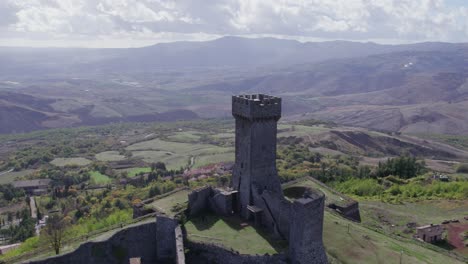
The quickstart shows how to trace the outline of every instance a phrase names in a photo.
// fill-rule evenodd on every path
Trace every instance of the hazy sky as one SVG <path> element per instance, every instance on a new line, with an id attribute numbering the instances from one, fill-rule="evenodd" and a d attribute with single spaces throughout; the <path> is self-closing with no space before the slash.
<path id="1" fill-rule="evenodd" d="M 302 40 L 333 40 L 337 39 L 367 41 L 374 41 L 382 43 L 400 43 L 428 41 L 468 42 L 468 0 L 261 0 L 20 0 L 0 0 L 0 46 L 69 46 L 92 47 L 127 47 L 149 45 L 154 43 L 181 40 L 206 40 L 225 35 L 254 36 L 272 36 Z"/>

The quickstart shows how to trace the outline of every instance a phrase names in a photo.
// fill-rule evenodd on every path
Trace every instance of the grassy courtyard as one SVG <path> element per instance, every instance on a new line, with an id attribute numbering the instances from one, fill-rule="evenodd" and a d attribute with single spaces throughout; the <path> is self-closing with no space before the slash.
<path id="1" fill-rule="evenodd" d="M 274 239 L 268 234 L 262 230 L 256 229 L 249 225 L 245 225 L 240 219 L 235 217 L 231 218 L 223 218 L 213 215 L 207 215 L 205 216 L 192 219 L 185 224 L 189 240 L 219 244 L 226 248 L 235 250 L 243 254 L 258 254 L 262 255 L 267 253 L 272 254 L 284 251 L 287 247 L 287 241 Z"/>
<path id="2" fill-rule="evenodd" d="M 187 190 L 181 190 L 170 195 L 156 200 L 150 204 L 148 206 L 152 207 L 161 212 L 163 212 L 169 215 L 173 215 L 172 209 L 176 206 L 178 205 L 182 205 L 188 201 L 188 194 L 191 193 Z"/>

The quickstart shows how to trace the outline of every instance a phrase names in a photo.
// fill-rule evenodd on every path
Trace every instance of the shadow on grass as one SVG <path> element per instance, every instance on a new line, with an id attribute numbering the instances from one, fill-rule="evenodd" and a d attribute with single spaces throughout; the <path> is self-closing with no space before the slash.
<path id="1" fill-rule="evenodd" d="M 209 213 L 190 219 L 190 220 L 198 231 L 202 231 L 207 230 L 213 227 L 218 221 L 222 221 L 228 225 L 232 230 L 239 231 L 248 226 L 251 226 L 253 227 L 257 234 L 270 244 L 278 253 L 286 251 L 289 243 L 285 240 L 276 238 L 266 230 L 262 228 L 252 226 L 251 224 L 251 223 L 242 219 L 238 216 L 226 217 L 221 217 L 214 214 Z"/>
<path id="2" fill-rule="evenodd" d="M 221 219 L 217 216 L 212 214 L 206 213 L 199 216 L 192 218 L 190 218 L 190 222 L 192 222 L 195 227 L 198 231 L 202 231 L 210 229 L 216 222 L 220 220 Z"/>
<path id="3" fill-rule="evenodd" d="M 434 245 L 447 250 L 452 250 L 456 249 L 456 247 L 448 242 L 447 240 L 441 240 L 439 241 L 438 241 L 432 244 L 434 244 Z"/>
<path id="4" fill-rule="evenodd" d="M 258 234 L 264 238 L 275 250 L 275 251 L 279 253 L 284 252 L 288 249 L 288 243 L 285 239 L 277 238 L 276 238 L 266 230 L 262 228 L 254 227 L 254 228 Z"/>

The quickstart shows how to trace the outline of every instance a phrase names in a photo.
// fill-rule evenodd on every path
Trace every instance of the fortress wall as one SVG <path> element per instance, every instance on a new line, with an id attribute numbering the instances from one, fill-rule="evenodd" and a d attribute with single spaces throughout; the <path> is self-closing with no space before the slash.
<path id="1" fill-rule="evenodd" d="M 262 220 L 263 223 L 266 227 L 279 234 L 286 239 L 288 239 L 288 235 L 290 231 L 290 227 L 291 203 L 278 194 L 269 192 L 270 191 L 265 191 L 259 196 L 255 191 L 255 203 L 264 209 L 264 212 Z"/>
<path id="2" fill-rule="evenodd" d="M 293 264 L 322 263 L 328 263 L 322 238 L 323 232 L 324 207 L 325 201 L 325 196 L 323 194 L 315 194 L 309 198 L 301 198 L 294 201 L 291 212 L 291 228 L 289 236 L 289 255 Z"/>
<path id="3" fill-rule="evenodd" d="M 232 199 L 232 194 L 225 194 L 221 191 L 216 189 L 214 191 L 214 196 L 209 199 L 211 207 L 211 208 L 216 214 L 226 216 L 232 215 L 233 208 Z"/>
<path id="4" fill-rule="evenodd" d="M 184 245 L 183 241 L 184 239 L 181 227 L 179 224 L 174 231 L 175 232 L 176 248 L 176 264 L 185 264 L 185 252 Z"/>
<path id="5" fill-rule="evenodd" d="M 245 255 L 229 250 L 217 245 L 198 242 L 187 241 L 186 246 L 189 250 L 187 254 L 187 264 L 204 264 L 208 263 L 231 264 L 236 264 L 240 263 L 247 264 L 284 264 L 288 263 L 286 257 L 283 255 Z"/>
<path id="6" fill-rule="evenodd" d="M 359 203 L 356 201 L 353 202 L 344 206 L 334 205 L 335 208 L 332 209 L 338 209 L 338 212 L 348 219 L 359 222 L 361 221 L 359 207 Z"/>
<path id="7" fill-rule="evenodd" d="M 148 264 L 156 262 L 156 255 L 155 246 L 157 238 L 156 233 L 156 223 L 152 222 L 122 229 L 107 240 L 98 242 L 87 242 L 74 251 L 63 255 L 57 256 L 42 260 L 29 262 L 33 264 L 101 264 L 128 263 L 129 258 L 137 257 L 141 257 L 141 264 Z"/>
<path id="8" fill-rule="evenodd" d="M 178 225 L 177 220 L 163 215 L 158 215 L 156 222 L 156 233 L 157 239 L 155 247 L 157 258 L 159 262 L 157 263 L 173 263 L 176 255 L 176 241 L 175 230 Z"/>
<path id="9" fill-rule="evenodd" d="M 192 191 L 188 196 L 188 202 L 189 216 L 194 216 L 202 212 L 209 210 L 210 206 L 209 205 L 209 197 L 211 196 L 212 192 L 212 188 L 208 186 Z"/>

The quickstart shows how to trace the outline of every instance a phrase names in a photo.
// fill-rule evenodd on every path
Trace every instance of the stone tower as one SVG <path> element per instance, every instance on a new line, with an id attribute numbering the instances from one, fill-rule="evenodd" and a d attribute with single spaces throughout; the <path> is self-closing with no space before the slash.
<path id="1" fill-rule="evenodd" d="M 254 200 L 253 193 L 261 193 L 266 190 L 273 194 L 279 194 L 282 198 L 282 190 L 276 168 L 276 150 L 277 122 L 281 116 L 281 98 L 262 94 L 254 95 L 241 95 L 232 97 L 232 113 L 235 118 L 235 165 L 233 170 L 232 187 L 240 192 L 238 194 L 236 208 L 242 217 L 246 218 L 250 215 L 246 206 L 254 206 Z"/>
<path id="2" fill-rule="evenodd" d="M 324 210 L 325 198 L 324 194 L 316 190 L 308 190 L 304 197 L 293 201 L 290 219 L 289 248 L 289 254 L 292 264 L 319 263 L 328 263 L 327 258 L 323 244 L 322 236 L 323 234 L 323 228 Z"/>

